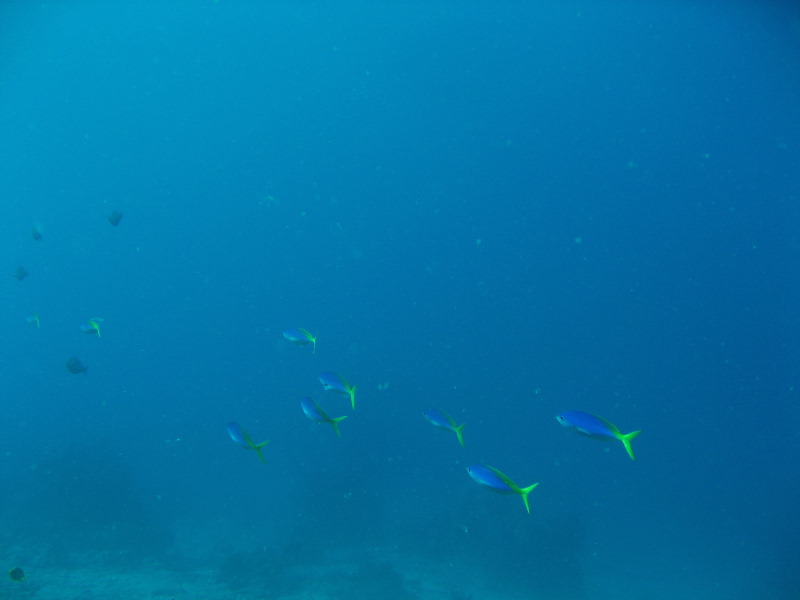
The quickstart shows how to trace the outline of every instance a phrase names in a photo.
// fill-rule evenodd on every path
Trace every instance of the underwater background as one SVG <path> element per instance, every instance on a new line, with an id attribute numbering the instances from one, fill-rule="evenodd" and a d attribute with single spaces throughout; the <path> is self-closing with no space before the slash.
<path id="1" fill-rule="evenodd" d="M 2 257 L 0 375 L 0 568 L 24 570 L 24 579 L 2 576 L 3 598 L 143 598 L 628 599 L 800 597 L 800 279 L 800 10 L 791 2 L 217 2 L 185 3 L 21 2 L 0 4 L 0 253 Z M 601 415 L 626 433 L 641 429 L 633 462 L 620 443 L 590 440 L 560 426 L 554 417 L 570 409 Z M 492 493 L 469 479 L 468 465 L 497 467 L 521 487 L 541 483 L 530 495 L 530 515 L 518 497 Z M 328 425 L 307 420 L 299 404 L 308 395 L 340 422 L 341 440 Z M 464 444 L 422 418 L 433 407 L 464 424 Z M 238 422 L 263 448 L 265 463 L 229 439 L 227 423 Z M 355 403 L 319 385 L 321 372 L 334 372 L 356 386 Z M 290 343 L 281 332 L 301 327 L 317 337 L 316 348 Z M 73 356 L 86 372 L 64 368 Z"/>

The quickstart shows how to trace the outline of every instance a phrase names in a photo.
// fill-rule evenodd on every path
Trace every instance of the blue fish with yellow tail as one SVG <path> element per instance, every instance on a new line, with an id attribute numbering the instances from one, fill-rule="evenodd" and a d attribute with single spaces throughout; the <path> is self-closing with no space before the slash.
<path id="1" fill-rule="evenodd" d="M 326 391 L 331 391 L 349 396 L 352 408 L 354 411 L 355 399 L 355 385 L 351 385 L 342 377 L 334 373 L 326 372 L 318 376 L 320 382 L 325 390 Z"/>
<path id="2" fill-rule="evenodd" d="M 259 443 L 255 443 L 247 432 L 236 422 L 232 422 L 227 425 L 226 429 L 230 437 L 235 443 L 244 448 L 250 450 L 254 450 L 263 464 L 265 460 L 262 453 L 262 448 L 270 442 L 266 441 Z"/>
<path id="3" fill-rule="evenodd" d="M 85 333 L 92 335 L 96 334 L 99 338 L 101 335 L 100 328 L 100 324 L 105 319 L 99 318 L 93 318 L 88 320 L 80 325 L 80 329 Z"/>
<path id="4" fill-rule="evenodd" d="M 312 399 L 308 397 L 304 397 L 301 401 L 301 406 L 304 413 L 311 420 L 320 423 L 327 423 L 332 426 L 338 437 L 342 437 L 338 425 L 338 423 L 347 418 L 347 416 L 332 418 L 326 414 L 324 410 Z"/>
<path id="5" fill-rule="evenodd" d="M 594 439 L 606 441 L 613 440 L 618 440 L 622 442 L 628 454 L 632 460 L 636 460 L 634 454 L 631 444 L 632 440 L 640 434 L 642 430 L 637 430 L 627 434 L 623 434 L 615 425 L 604 419 L 584 412 L 576 411 L 567 411 L 556 416 L 556 418 L 561 425 L 575 431 L 580 434 Z"/>
<path id="6" fill-rule="evenodd" d="M 486 465 L 476 464 L 471 466 L 467 467 L 467 471 L 474 481 L 492 491 L 503 494 L 517 494 L 521 496 L 528 513 L 530 513 L 528 494 L 536 488 L 540 483 L 536 483 L 524 488 L 520 488 L 507 476 L 495 468 Z"/>
<path id="7" fill-rule="evenodd" d="M 294 344 L 304 346 L 311 344 L 312 346 L 312 353 L 315 353 L 317 338 L 305 329 L 299 328 L 291 328 L 283 331 L 282 334 L 285 339 Z"/>
<path id="8" fill-rule="evenodd" d="M 454 419 L 448 413 L 435 409 L 431 409 L 424 412 L 423 416 L 434 426 L 452 431 L 456 434 L 459 442 L 462 447 L 464 447 L 463 435 L 462 431 L 465 425 L 466 424 L 457 425 Z"/>

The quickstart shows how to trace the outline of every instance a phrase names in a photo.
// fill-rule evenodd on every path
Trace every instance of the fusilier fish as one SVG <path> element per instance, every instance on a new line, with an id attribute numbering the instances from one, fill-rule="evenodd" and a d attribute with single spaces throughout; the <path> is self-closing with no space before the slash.
<path id="1" fill-rule="evenodd" d="M 81 330 L 85 333 L 92 335 L 96 334 L 99 338 L 101 335 L 100 328 L 100 324 L 105 319 L 99 318 L 92 318 L 83 323 L 79 326 Z"/>
<path id="2" fill-rule="evenodd" d="M 528 513 L 530 513 L 530 509 L 527 495 L 537 487 L 539 483 L 533 484 L 524 488 L 520 488 L 507 476 L 495 468 L 486 465 L 478 464 L 467 467 L 467 471 L 474 481 L 480 485 L 494 492 L 502 494 L 517 494 L 521 496 Z"/>
<path id="3" fill-rule="evenodd" d="M 259 443 L 255 443 L 247 432 L 236 422 L 232 422 L 227 425 L 226 429 L 231 439 L 237 444 L 245 449 L 255 451 L 262 463 L 266 463 L 262 453 L 262 448 L 268 444 L 269 440 Z"/>
<path id="4" fill-rule="evenodd" d="M 556 416 L 556 418 L 561 425 L 570 429 L 584 436 L 603 441 L 618 440 L 622 443 L 631 459 L 635 460 L 634 454 L 631 444 L 632 440 L 640 434 L 642 430 L 637 430 L 627 434 L 623 434 L 615 425 L 604 419 L 584 412 L 576 411 L 567 411 Z"/>
<path id="5" fill-rule="evenodd" d="M 431 409 L 424 412 L 423 416 L 434 426 L 452 431 L 457 435 L 457 439 L 463 448 L 464 444 L 462 430 L 466 424 L 457 425 L 455 421 L 448 413 L 435 409 Z"/>
<path id="6" fill-rule="evenodd" d="M 317 338 L 305 329 L 299 328 L 291 328 L 283 331 L 282 334 L 284 338 L 294 344 L 304 346 L 311 344 L 312 346 L 312 353 L 315 353 Z"/>
<path id="7" fill-rule="evenodd" d="M 355 385 L 351 385 L 342 377 L 334 373 L 326 372 L 319 375 L 319 380 L 326 392 L 327 391 L 331 391 L 349 396 L 352 408 L 354 411 L 355 397 Z"/>
<path id="8" fill-rule="evenodd" d="M 347 416 L 332 418 L 326 414 L 324 410 L 312 399 L 308 397 L 304 397 L 301 401 L 301 406 L 304 413 L 311 420 L 320 423 L 326 423 L 332 426 L 338 437 L 341 437 L 338 423 L 347 418 Z"/>

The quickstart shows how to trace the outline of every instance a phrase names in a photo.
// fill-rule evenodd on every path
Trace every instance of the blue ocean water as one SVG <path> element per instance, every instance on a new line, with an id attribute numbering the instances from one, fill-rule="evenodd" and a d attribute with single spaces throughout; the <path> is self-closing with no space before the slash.
<path id="1" fill-rule="evenodd" d="M 0 595 L 13 598 L 75 598 L 112 572 L 129 572 L 150 597 L 487 598 L 797 598 L 800 594 L 800 380 L 800 237 L 800 12 L 790 3 L 456 2 L 219 2 L 183 3 L 17 3 L 0 6 L 0 254 L 3 258 L 0 453 L 0 568 L 24 568 L 25 581 L 3 580 Z M 597 413 L 627 432 L 640 429 L 634 463 L 621 446 L 579 437 L 554 419 L 566 409 Z M 520 499 L 491 493 L 469 479 L 467 465 L 491 464 L 523 487 L 538 482 L 528 515 Z M 339 440 L 329 426 L 306 420 L 299 403 L 308 395 L 333 417 L 346 415 Z M 431 407 L 446 411 L 464 428 L 465 447 L 421 416 Z M 324 391 L 316 376 L 334 371 L 356 386 L 355 411 L 344 396 Z M 264 448 L 265 464 L 230 440 L 224 428 L 235 420 Z M 286 342 L 281 331 L 301 326 L 317 336 L 317 351 Z M 101 336 L 82 333 L 80 324 L 100 316 Z M 85 375 L 64 368 L 73 355 L 89 368 Z M 207 594 L 189 593 L 202 572 Z M 115 228 L 106 218 L 115 210 L 124 216 Z M 158 587 L 167 572 L 177 587 Z"/>

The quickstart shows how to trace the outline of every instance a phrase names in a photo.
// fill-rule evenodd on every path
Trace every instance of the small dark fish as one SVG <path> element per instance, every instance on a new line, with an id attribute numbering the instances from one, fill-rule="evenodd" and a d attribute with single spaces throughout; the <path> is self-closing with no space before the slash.
<path id="1" fill-rule="evenodd" d="M 109 222 L 110 222 L 112 226 L 117 227 L 120 222 L 122 218 L 123 214 L 121 211 L 116 211 L 116 210 L 106 217 Z"/>
<path id="2" fill-rule="evenodd" d="M 12 276 L 19 280 L 19 281 L 23 281 L 30 274 L 25 267 L 19 265 L 12 275 Z"/>
<path id="3" fill-rule="evenodd" d="M 33 226 L 31 234 L 32 234 L 32 238 L 36 241 L 40 241 L 42 238 L 42 232 L 41 227 L 37 224 Z"/>
<path id="4" fill-rule="evenodd" d="M 86 375 L 89 368 L 83 364 L 80 359 L 75 357 L 71 357 L 66 361 L 65 365 L 69 372 L 73 374 L 77 374 L 82 373 Z"/>
<path id="5" fill-rule="evenodd" d="M 25 572 L 20 567 L 15 567 L 8 571 L 8 574 L 11 580 L 19 582 L 23 581 L 26 577 Z"/>

